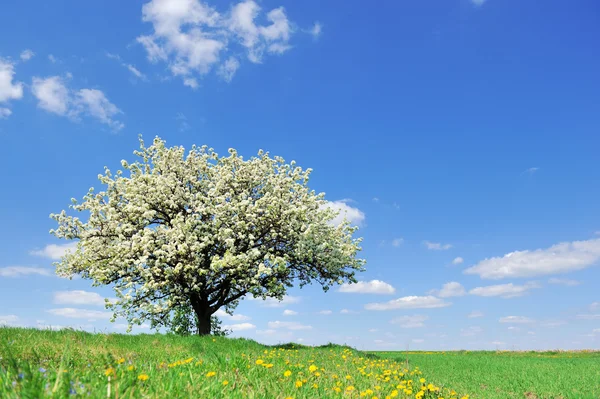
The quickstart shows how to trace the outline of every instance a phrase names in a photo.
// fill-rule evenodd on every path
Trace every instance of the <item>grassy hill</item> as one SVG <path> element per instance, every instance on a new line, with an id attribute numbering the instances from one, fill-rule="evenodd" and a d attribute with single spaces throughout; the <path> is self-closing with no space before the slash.
<path id="1" fill-rule="evenodd" d="M 395 398 L 462 398 L 458 394 L 452 395 L 451 389 L 432 385 L 418 369 L 408 370 L 403 363 L 359 352 L 347 347 L 332 345 L 314 348 L 291 344 L 275 347 L 268 347 L 250 340 L 208 337 L 181 337 L 169 335 L 141 335 L 93 334 L 76 331 L 44 331 L 32 329 L 0 328 L 0 398 L 238 398 L 242 399 L 263 398 L 367 398 L 372 399 Z"/>
<path id="2" fill-rule="evenodd" d="M 593 399 L 600 399 L 600 353 L 596 352 L 360 352 L 348 347 L 333 345 L 310 347 L 293 344 L 265 346 L 251 340 L 213 337 L 182 337 L 171 335 L 94 334 L 69 330 L 55 331 L 15 328 L 0 328 L 0 398 L 196 398 L 303 399 L 355 398 L 384 399 L 390 398 L 437 399 Z"/>

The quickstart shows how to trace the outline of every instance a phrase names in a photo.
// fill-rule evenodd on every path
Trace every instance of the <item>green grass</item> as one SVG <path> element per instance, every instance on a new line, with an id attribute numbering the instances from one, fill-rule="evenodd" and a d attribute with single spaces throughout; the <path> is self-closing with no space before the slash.
<path id="1" fill-rule="evenodd" d="M 356 351 L 350 348 L 334 345 L 313 348 L 290 344 L 279 347 L 267 347 L 250 340 L 206 337 L 180 337 L 169 335 L 140 335 L 96 334 L 74 331 L 44 331 L 32 329 L 0 328 L 0 398 L 242 398 L 246 399 L 355 398 L 415 397 L 421 386 L 419 379 L 423 377 L 418 370 L 405 373 L 403 364 Z M 449 389 L 429 390 L 423 398 L 448 398 Z M 396 387 L 402 383 L 413 392 L 408 396 Z"/>
<path id="2" fill-rule="evenodd" d="M 13 328 L 0 328 L 0 398 L 208 398 L 261 399 L 400 398 L 416 398 L 422 387 L 432 383 L 422 399 L 453 398 L 460 399 L 469 393 L 469 399 L 555 398 L 572 399 L 600 399 L 600 353 L 564 352 L 383 352 L 363 353 L 347 347 L 330 345 L 315 348 L 292 344 L 269 347 L 250 340 L 206 337 L 179 337 L 171 335 L 92 334 L 73 330 L 53 331 Z"/>
<path id="3" fill-rule="evenodd" d="M 556 398 L 573 399 L 600 398 L 600 352 L 478 352 L 460 351 L 462 352 L 375 352 L 378 356 L 399 361 L 409 360 L 409 364 L 417 365 L 439 384 L 452 384 L 453 389 L 471 392 L 471 398 L 500 399 L 523 398 Z"/>

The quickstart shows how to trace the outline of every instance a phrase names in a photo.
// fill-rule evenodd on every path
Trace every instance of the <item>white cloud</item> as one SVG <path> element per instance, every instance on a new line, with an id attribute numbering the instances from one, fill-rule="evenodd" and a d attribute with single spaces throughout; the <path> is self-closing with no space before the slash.
<path id="1" fill-rule="evenodd" d="M 380 294 L 387 295 L 395 293 L 395 288 L 389 284 L 379 280 L 373 280 L 365 282 L 363 280 L 353 284 L 346 283 L 341 285 L 338 291 L 344 293 L 372 294 Z"/>
<path id="2" fill-rule="evenodd" d="M 237 314 L 229 315 L 225 310 L 221 309 L 220 309 L 216 311 L 214 315 L 218 317 L 218 318 L 225 319 L 233 321 L 247 321 L 251 319 L 250 317 L 242 314 Z"/>
<path id="3" fill-rule="evenodd" d="M 438 290 L 431 290 L 430 294 L 438 296 L 442 298 L 455 297 L 462 296 L 466 294 L 464 287 L 460 283 L 456 282 L 450 282 L 443 285 L 442 289 Z"/>
<path id="4" fill-rule="evenodd" d="M 291 296 L 285 295 L 281 301 L 274 298 L 269 297 L 263 300 L 259 297 L 257 298 L 249 297 L 248 299 L 252 301 L 256 301 L 260 302 L 260 305 L 264 307 L 274 308 L 283 307 L 288 305 L 297 303 L 300 301 L 300 297 Z"/>
<path id="5" fill-rule="evenodd" d="M 485 279 L 500 279 L 510 277 L 529 277 L 570 272 L 583 269 L 593 265 L 600 259 L 600 239 L 592 239 L 584 241 L 564 242 L 545 249 L 518 251 L 512 252 L 500 257 L 486 259 L 465 270 L 464 274 L 475 274 Z"/>
<path id="6" fill-rule="evenodd" d="M 116 323 L 112 325 L 114 329 L 121 330 L 126 330 L 129 326 L 128 324 L 124 323 Z M 132 328 L 133 330 L 138 329 L 140 329 L 145 330 L 150 328 L 150 325 L 146 323 L 143 323 L 139 325 L 133 325 Z"/>
<path id="7" fill-rule="evenodd" d="M 424 321 L 428 320 L 428 316 L 422 315 L 414 315 L 412 316 L 403 316 L 393 319 L 390 323 L 394 324 L 398 324 L 402 328 L 417 328 L 425 326 Z"/>
<path id="8" fill-rule="evenodd" d="M 75 102 L 79 109 L 79 113 L 85 113 L 97 119 L 101 122 L 106 124 L 114 130 L 119 130 L 125 127 L 123 123 L 112 119 L 116 116 L 123 113 L 123 112 L 107 99 L 105 95 L 102 91 L 95 89 L 82 89 L 77 92 Z"/>
<path id="9" fill-rule="evenodd" d="M 511 298 L 522 296 L 528 293 L 531 289 L 540 288 L 539 284 L 534 282 L 530 282 L 523 285 L 514 285 L 513 283 L 496 285 L 481 287 L 477 287 L 469 291 L 469 294 L 474 295 L 486 297 L 492 297 L 499 296 L 506 299 Z"/>
<path id="10" fill-rule="evenodd" d="M 94 321 L 100 319 L 108 319 L 112 316 L 111 312 L 104 311 L 92 310 L 73 308 L 56 308 L 46 311 L 49 313 L 58 316 L 69 318 L 77 318 L 86 319 L 89 321 Z"/>
<path id="11" fill-rule="evenodd" d="M 590 309 L 591 311 L 595 311 L 600 310 L 600 302 L 595 302 L 590 305 Z"/>
<path id="12" fill-rule="evenodd" d="M 0 277 L 16 277 L 32 275 L 50 276 L 51 274 L 50 270 L 45 269 L 41 268 L 33 267 L 12 266 L 10 267 L 6 267 L 0 268 Z"/>
<path id="13" fill-rule="evenodd" d="M 312 326 L 308 325 L 304 325 L 298 322 L 289 322 L 275 321 L 271 321 L 273 322 L 268 322 L 268 328 L 270 329 L 274 329 L 301 330 L 308 330 L 312 329 Z"/>
<path id="14" fill-rule="evenodd" d="M 370 310 L 380 310 L 407 309 L 430 308 L 437 308 L 449 306 L 451 303 L 446 302 L 439 298 L 432 296 L 406 296 L 408 297 L 403 297 L 383 303 L 370 303 L 365 305 L 365 309 Z"/>
<path id="15" fill-rule="evenodd" d="M 59 291 L 54 293 L 54 304 L 73 305 L 88 305 L 105 306 L 105 298 L 97 293 L 80 290 L 74 290 L 70 291 Z"/>
<path id="16" fill-rule="evenodd" d="M 424 339 L 412 339 L 412 342 L 415 343 L 419 344 L 424 342 Z"/>
<path id="17" fill-rule="evenodd" d="M 332 219 L 330 223 L 337 226 L 341 224 L 345 218 L 352 224 L 361 226 L 365 219 L 365 214 L 357 208 L 348 205 L 349 200 L 340 200 L 338 201 L 329 201 L 326 206 L 334 210 L 335 211 L 339 212 L 336 217 Z"/>
<path id="18" fill-rule="evenodd" d="M 72 242 L 72 243 L 56 245 L 57 244 L 50 244 L 40 250 L 34 250 L 29 253 L 32 255 L 46 257 L 55 260 L 60 260 L 68 251 L 73 252 L 77 246 L 77 242 Z"/>
<path id="19" fill-rule="evenodd" d="M 217 73 L 222 79 L 228 83 L 232 81 L 233 77 L 237 70 L 240 66 L 240 62 L 234 57 L 230 56 L 218 69 Z"/>
<path id="20" fill-rule="evenodd" d="M 392 246 L 397 247 L 401 246 L 404 242 L 404 239 L 402 238 L 396 238 L 392 240 Z"/>
<path id="21" fill-rule="evenodd" d="M 537 167 L 531 167 L 527 169 L 522 173 L 526 173 L 531 175 L 538 171 L 541 168 Z"/>
<path id="22" fill-rule="evenodd" d="M 239 324 L 223 325 L 224 330 L 225 328 L 234 332 L 247 330 L 256 329 L 256 325 L 249 323 L 237 323 Z"/>
<path id="23" fill-rule="evenodd" d="M 323 315 L 331 315 L 333 312 L 330 310 L 321 310 L 323 311 L 319 311 L 318 314 Z"/>
<path id="24" fill-rule="evenodd" d="M 423 241 L 423 244 L 430 250 L 447 250 L 453 247 L 452 246 L 451 244 L 444 244 L 427 241 Z"/>
<path id="25" fill-rule="evenodd" d="M 576 316 L 577 319 L 584 320 L 600 320 L 600 314 L 580 314 Z"/>
<path id="26" fill-rule="evenodd" d="M 48 56 L 48 60 L 52 63 L 54 64 L 58 62 L 59 61 L 54 55 L 50 54 Z"/>
<path id="27" fill-rule="evenodd" d="M 453 265 L 458 265 L 463 263 L 464 261 L 465 260 L 461 257 L 456 257 L 452 262 Z"/>
<path id="28" fill-rule="evenodd" d="M 522 324 L 532 323 L 535 321 L 527 317 L 521 316 L 507 316 L 499 319 L 500 324 L 501 323 L 505 323 Z"/>
<path id="29" fill-rule="evenodd" d="M 147 80 L 147 78 L 145 74 L 144 74 L 140 71 L 134 65 L 123 62 L 123 61 L 119 55 L 117 54 L 106 53 L 106 56 L 111 59 L 117 60 L 120 64 L 121 66 L 125 68 L 129 71 L 136 77 L 142 80 Z"/>
<path id="30" fill-rule="evenodd" d="M 347 309 L 343 309 L 339 312 L 342 314 L 356 314 L 359 312 L 351 310 Z"/>
<path id="31" fill-rule="evenodd" d="M 225 81 L 230 81 L 239 66 L 239 61 L 231 56 L 221 65 L 221 58 L 236 51 L 236 45 L 246 50 L 248 59 L 252 62 L 261 63 L 264 53 L 282 53 L 291 47 L 288 42 L 292 32 L 291 25 L 282 7 L 271 10 L 266 15 L 269 25 L 256 25 L 255 20 L 261 12 L 261 7 L 253 0 L 242 1 L 233 6 L 228 14 L 223 15 L 200 0 L 152 0 L 142 6 L 142 21 L 151 23 L 154 29 L 153 34 L 140 36 L 136 39 L 144 47 L 151 62 L 166 62 L 172 74 L 183 78 L 186 85 L 196 88 L 198 84 L 194 77 L 204 75 L 217 66 L 217 72 Z"/>
<path id="32" fill-rule="evenodd" d="M 15 315 L 0 315 L 0 326 L 5 325 L 13 325 L 17 323 L 19 319 L 19 317 Z"/>
<path id="33" fill-rule="evenodd" d="M 464 337 L 469 337 L 474 336 L 483 332 L 483 328 L 482 328 L 478 326 L 472 326 L 470 327 L 464 328 L 460 330 L 460 335 Z"/>
<path id="34" fill-rule="evenodd" d="M 507 345 L 504 342 L 500 341 L 492 341 L 491 344 L 496 346 L 500 346 Z M 483 0 L 479 0 L 478 1 L 481 1 L 483 4 Z M 477 0 L 473 0 L 473 1 L 477 1 Z"/>
<path id="35" fill-rule="evenodd" d="M 256 334 L 261 335 L 273 335 L 277 333 L 277 331 L 273 329 L 269 329 L 265 330 L 255 330 Z"/>
<path id="36" fill-rule="evenodd" d="M 554 278 L 550 278 L 548 281 L 549 284 L 555 284 L 569 286 L 576 286 L 581 284 L 583 282 L 579 281 L 570 279 Z"/>
<path id="37" fill-rule="evenodd" d="M 17 100 L 22 98 L 23 94 L 23 83 L 19 82 L 13 82 L 14 74 L 14 64 L 7 60 L 0 58 L 0 104 L 7 103 L 12 100 Z M 12 114 L 11 110 L 3 106 L 0 110 L 0 118 L 6 118 Z"/>
<path id="38" fill-rule="evenodd" d="M 482 312 L 478 311 L 473 311 L 468 315 L 466 316 L 469 318 L 476 318 L 483 317 L 484 315 Z"/>
<path id="39" fill-rule="evenodd" d="M 292 310 L 286 309 L 283 312 L 283 316 L 293 316 L 298 314 L 298 312 Z"/>
<path id="40" fill-rule="evenodd" d="M 20 56 L 21 60 L 25 62 L 31 59 L 35 54 L 32 50 L 28 49 L 24 49 L 20 54 Z"/>
<path id="41" fill-rule="evenodd" d="M 31 87 L 33 94 L 38 100 L 38 107 L 39 107 L 49 112 L 64 116 L 68 112 L 71 100 L 69 91 L 64 83 L 62 78 L 58 76 L 54 76 L 45 79 L 34 77 L 32 81 L 32 87 Z"/>
<path id="42" fill-rule="evenodd" d="M 186 86 L 191 88 L 195 90 L 196 89 L 199 87 L 199 84 L 196 78 L 192 78 L 188 77 L 183 79 L 183 84 Z"/>
<path id="43" fill-rule="evenodd" d="M 372 329 L 367 330 L 371 333 L 374 333 L 380 331 L 377 329 L 372 328 Z"/>
<path id="44" fill-rule="evenodd" d="M 107 99 L 104 93 L 97 89 L 82 89 L 75 91 L 68 88 L 62 78 L 58 76 L 54 76 L 43 79 L 35 76 L 32 81 L 32 92 L 38 100 L 38 106 L 45 110 L 62 116 L 66 116 L 74 120 L 78 120 L 81 115 L 87 115 L 96 119 L 112 128 L 114 130 L 119 130 L 125 127 L 123 123 L 114 119 L 117 115 L 124 113 Z"/>
<path id="45" fill-rule="evenodd" d="M 310 30 L 309 33 L 316 39 L 320 37 L 322 33 L 322 28 L 323 26 L 319 21 L 315 22 L 313 26 Z"/>

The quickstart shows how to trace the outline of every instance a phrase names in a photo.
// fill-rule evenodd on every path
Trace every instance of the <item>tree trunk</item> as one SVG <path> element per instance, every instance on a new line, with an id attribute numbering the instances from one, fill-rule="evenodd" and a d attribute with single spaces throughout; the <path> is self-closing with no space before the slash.
<path id="1" fill-rule="evenodd" d="M 197 317 L 198 324 L 197 325 L 197 334 L 200 335 L 209 335 L 211 332 L 211 314 L 204 312 L 205 313 L 201 314 L 196 313 Z"/>
<path id="2" fill-rule="evenodd" d="M 190 302 L 194 311 L 196 315 L 197 321 L 197 335 L 209 335 L 211 332 L 211 318 L 212 314 L 210 310 L 210 307 L 207 302 L 202 300 L 199 296 L 194 295 L 190 297 Z"/>

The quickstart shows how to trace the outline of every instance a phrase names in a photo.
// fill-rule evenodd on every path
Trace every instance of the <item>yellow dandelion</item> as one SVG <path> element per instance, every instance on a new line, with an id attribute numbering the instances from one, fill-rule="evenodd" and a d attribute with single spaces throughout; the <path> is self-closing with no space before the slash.
<path id="1" fill-rule="evenodd" d="M 257 359 L 255 362 L 256 365 L 260 365 L 264 363 L 265 362 L 261 359 Z"/>
<path id="2" fill-rule="evenodd" d="M 302 381 L 298 380 L 295 382 L 295 386 L 298 388 L 302 387 L 303 383 Z"/>
<path id="3" fill-rule="evenodd" d="M 117 360 L 118 364 L 121 364 L 125 362 L 125 358 L 121 358 Z"/>
<path id="4" fill-rule="evenodd" d="M 211 371 L 207 373 L 206 376 L 207 377 L 209 378 L 215 376 L 216 374 L 216 372 L 212 371 Z"/>
<path id="5" fill-rule="evenodd" d="M 109 367 L 109 368 L 105 370 L 105 376 L 109 376 L 114 374 L 115 372 L 115 370 L 111 367 Z"/>
<path id="6" fill-rule="evenodd" d="M 284 372 L 284 376 L 287 377 L 291 376 L 292 372 L 289 370 L 288 370 Z"/>
<path id="7" fill-rule="evenodd" d="M 224 380 L 222 383 L 223 386 L 225 386 L 229 384 L 229 381 L 228 380 Z"/>
<path id="8" fill-rule="evenodd" d="M 145 381 L 149 379 L 149 376 L 146 374 L 141 374 L 138 376 L 138 380 L 143 381 Z"/>

